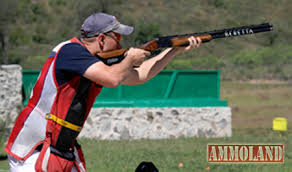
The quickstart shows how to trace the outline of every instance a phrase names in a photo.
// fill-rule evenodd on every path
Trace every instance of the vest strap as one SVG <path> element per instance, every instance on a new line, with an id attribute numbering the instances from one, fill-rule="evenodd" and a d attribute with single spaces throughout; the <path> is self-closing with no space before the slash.
<path id="1" fill-rule="evenodd" d="M 80 132 L 82 127 L 71 123 L 64 120 L 52 114 L 46 114 L 46 119 L 52 120 L 53 121 L 62 126 L 75 131 Z"/>

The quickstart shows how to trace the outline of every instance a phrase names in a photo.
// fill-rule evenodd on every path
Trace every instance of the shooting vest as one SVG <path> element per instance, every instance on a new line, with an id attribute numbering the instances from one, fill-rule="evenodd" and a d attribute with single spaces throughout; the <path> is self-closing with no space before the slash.
<path id="1" fill-rule="evenodd" d="M 20 114 L 17 119 L 8 141 L 5 151 L 14 157 L 20 160 L 26 160 L 30 155 L 38 146 L 43 145 L 43 150 L 50 145 L 59 151 L 67 152 L 76 150 L 76 139 L 86 119 L 95 100 L 102 88 L 93 82 L 81 76 L 75 76 L 68 82 L 62 85 L 58 85 L 55 74 L 55 64 L 59 51 L 64 45 L 72 43 L 78 43 L 84 46 L 76 37 L 61 43 L 55 47 L 46 62 L 33 89 L 31 96 L 27 105 Z"/>

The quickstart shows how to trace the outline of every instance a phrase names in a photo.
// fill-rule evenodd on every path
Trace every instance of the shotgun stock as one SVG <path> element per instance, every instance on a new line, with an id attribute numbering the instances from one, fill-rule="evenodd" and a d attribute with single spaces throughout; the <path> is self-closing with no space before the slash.
<path id="1" fill-rule="evenodd" d="M 188 38 L 193 37 L 191 36 L 198 37 L 202 40 L 202 44 L 210 41 L 214 39 L 232 37 L 253 34 L 263 32 L 271 31 L 273 30 L 273 26 L 271 24 L 267 23 L 263 23 L 263 24 L 238 27 L 219 30 L 216 30 L 207 32 L 195 33 L 180 35 L 176 35 L 154 38 L 153 40 L 149 41 L 138 47 L 136 48 L 140 48 L 149 51 L 153 51 L 160 48 L 188 46 L 189 45 Z M 124 53 L 129 49 L 120 49 L 111 51 L 108 52 L 98 53 L 99 58 L 107 64 L 109 65 L 113 64 L 118 63 L 124 58 Z"/>

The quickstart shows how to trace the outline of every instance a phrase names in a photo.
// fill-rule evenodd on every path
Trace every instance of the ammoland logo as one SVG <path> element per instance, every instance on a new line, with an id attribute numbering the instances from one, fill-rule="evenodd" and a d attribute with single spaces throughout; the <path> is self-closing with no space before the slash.
<path id="1" fill-rule="evenodd" d="M 207 161 L 210 163 L 284 163 L 284 148 L 283 144 L 208 144 L 207 147 Z"/>

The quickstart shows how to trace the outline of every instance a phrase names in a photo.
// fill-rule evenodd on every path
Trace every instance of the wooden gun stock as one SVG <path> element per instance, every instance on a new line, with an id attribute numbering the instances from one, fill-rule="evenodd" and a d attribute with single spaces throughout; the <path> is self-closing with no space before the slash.
<path id="1" fill-rule="evenodd" d="M 98 53 L 98 56 L 103 59 L 106 59 L 115 57 L 123 55 L 129 49 L 120 49 L 111 51 L 108 52 Z M 186 37 L 181 37 L 173 38 L 169 41 L 173 42 L 171 47 L 176 47 L 187 46 L 189 45 L 189 41 L 187 40 L 191 37 L 190 36 Z M 147 42 L 144 44 L 138 47 L 138 48 L 143 49 L 149 51 L 153 51 L 161 47 L 158 46 L 158 45 L 156 40 L 152 40 L 148 42 Z M 202 35 L 194 36 L 201 38 L 202 42 L 207 42 L 212 40 L 212 35 L 208 34 L 210 35 Z"/>
<path id="2" fill-rule="evenodd" d="M 111 51 L 108 52 L 98 53 L 98 55 L 100 58 L 105 59 L 111 58 L 123 55 L 127 50 L 128 52 L 128 49 L 120 49 Z"/>

